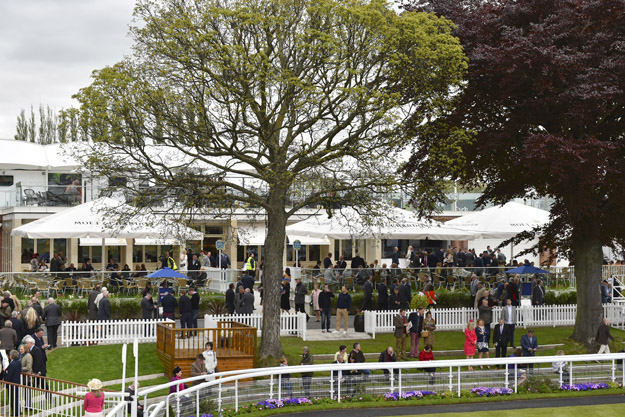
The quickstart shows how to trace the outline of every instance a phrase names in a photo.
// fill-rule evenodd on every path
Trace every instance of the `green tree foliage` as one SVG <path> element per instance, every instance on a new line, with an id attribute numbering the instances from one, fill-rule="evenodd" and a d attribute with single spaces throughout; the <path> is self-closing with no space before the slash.
<path id="1" fill-rule="evenodd" d="M 458 41 L 451 34 L 451 22 L 427 13 L 399 16 L 380 0 L 233 0 L 192 2 L 177 0 L 139 0 L 134 14 L 139 24 L 131 30 L 135 41 L 134 56 L 95 72 L 93 83 L 80 91 L 81 115 L 93 140 L 85 162 L 95 175 L 103 177 L 128 176 L 131 180 L 115 186 L 129 188 L 136 207 L 150 208 L 170 194 L 176 203 L 169 210 L 188 220 L 199 214 L 222 215 L 243 204 L 249 212 L 257 208 L 266 221 L 263 341 L 260 348 L 261 360 L 280 357 L 279 323 L 280 284 L 287 218 L 304 208 L 323 205 L 329 213 L 344 206 L 371 207 L 376 201 L 376 194 L 387 192 L 403 180 L 395 175 L 401 137 L 397 132 L 408 115 L 419 114 L 424 118 L 448 99 L 449 93 L 460 81 L 467 62 Z M 152 187 L 137 187 L 132 179 L 148 175 Z"/>
<path id="2" fill-rule="evenodd" d="M 80 120 L 81 115 L 78 109 L 72 108 L 66 110 L 62 108 L 57 114 L 48 106 L 39 105 L 39 123 L 37 126 L 35 113 L 31 105 L 30 115 L 28 120 L 24 109 L 21 110 L 20 114 L 17 118 L 15 140 L 34 142 L 44 144 L 71 142 L 87 140 L 87 133 L 84 121 Z"/>
<path id="3" fill-rule="evenodd" d="M 470 62 L 467 80 L 455 105 L 436 119 L 424 124 L 413 123 L 408 129 L 417 137 L 415 152 L 404 172 L 416 182 L 420 198 L 417 204 L 422 211 L 427 211 L 442 199 L 437 179 L 454 179 L 466 186 L 484 185 L 484 192 L 478 203 L 502 203 L 517 197 L 547 196 L 552 198 L 551 223 L 542 229 L 516 236 L 515 241 L 540 236 L 538 251 L 555 248 L 574 263 L 578 289 L 577 300 L 579 307 L 573 338 L 589 345 L 602 318 L 600 291 L 602 256 L 601 246 L 625 242 L 625 224 L 621 220 L 625 207 L 625 27 L 625 3 L 619 0 L 527 0 L 523 1 L 439 0 L 432 2 L 410 1 L 406 9 L 432 11 L 453 20 Z"/>

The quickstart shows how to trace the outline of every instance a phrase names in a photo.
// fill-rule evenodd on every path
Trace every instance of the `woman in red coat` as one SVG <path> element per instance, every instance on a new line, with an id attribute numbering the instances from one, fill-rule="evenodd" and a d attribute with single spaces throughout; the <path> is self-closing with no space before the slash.
<path id="1" fill-rule="evenodd" d="M 475 324 L 473 320 L 470 320 L 464 332 L 465 334 L 465 340 L 464 351 L 467 359 L 473 359 L 476 351 L 477 337 L 475 331 Z M 473 370 L 472 366 L 468 366 L 468 370 L 472 371 Z"/>

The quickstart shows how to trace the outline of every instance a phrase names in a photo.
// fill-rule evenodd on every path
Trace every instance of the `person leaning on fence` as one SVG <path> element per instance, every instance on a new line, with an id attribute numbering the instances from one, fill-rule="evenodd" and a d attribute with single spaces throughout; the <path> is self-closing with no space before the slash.
<path id="1" fill-rule="evenodd" d="M 570 379 L 569 378 L 569 370 L 567 361 L 563 360 L 559 360 L 561 361 L 556 361 L 552 363 L 552 369 L 554 374 L 561 375 L 561 380 L 563 384 L 569 384 Z M 564 356 L 564 352 L 562 350 L 558 350 L 555 356 Z"/>
<path id="2" fill-rule="evenodd" d="M 304 393 L 305 398 L 311 398 L 310 393 L 310 389 L 313 373 L 314 372 L 302 372 L 301 374 Z M 305 365 L 314 365 L 314 360 L 307 346 L 302 347 L 302 356 L 300 365 L 304 366 Z"/>
<path id="3" fill-rule="evenodd" d="M 182 375 L 182 369 L 179 367 L 175 367 L 172 372 L 172 377 L 169 382 L 175 382 L 183 380 Z M 177 383 L 174 385 L 170 386 L 170 394 L 183 391 L 183 390 L 187 389 L 187 387 L 184 383 L 180 382 L 181 383 Z"/>
<path id="4" fill-rule="evenodd" d="M 293 398 L 293 386 L 290 380 L 290 373 L 283 373 L 280 378 L 281 382 L 281 389 L 284 394 L 281 396 L 284 398 Z M 280 367 L 287 367 L 288 363 L 287 359 L 283 356 L 280 360 Z"/>
<path id="5" fill-rule="evenodd" d="M 191 365 L 190 369 L 191 375 L 192 377 L 196 377 L 206 375 L 208 374 L 207 370 L 206 370 L 204 357 L 202 353 L 198 353 L 195 360 Z M 202 381 L 197 381 L 196 384 L 198 384 L 202 383 Z"/>
<path id="6" fill-rule="evenodd" d="M 614 337 L 610 334 L 609 319 L 604 317 L 603 321 L 598 328 L 597 333 L 595 338 L 597 342 L 600 346 L 598 353 L 599 354 L 605 353 L 609 354 L 610 352 L 609 344 L 609 340 L 615 341 Z"/>
<path id="7" fill-rule="evenodd" d="M 378 362 L 383 363 L 397 362 L 397 357 L 391 345 L 387 349 L 380 353 L 379 357 Z M 388 369 L 383 369 L 384 374 L 387 381 L 390 379 L 390 373 Z M 395 368 L 393 372 L 397 376 L 399 372 L 399 369 Z"/>
<path id="8" fill-rule="evenodd" d="M 85 412 L 84 417 L 103 417 L 104 415 L 103 411 L 104 401 L 104 393 L 101 391 L 102 387 L 102 383 L 99 379 L 95 379 L 90 380 L 87 385 L 90 391 L 85 396 L 84 401 L 83 408 Z"/>
<path id="9" fill-rule="evenodd" d="M 522 352 L 524 357 L 531 356 L 535 356 L 535 353 L 538 347 L 537 337 L 534 334 L 533 330 L 529 329 L 526 335 L 521 336 L 521 344 Z M 533 362 L 527 365 L 531 374 L 533 371 Z"/>
<path id="10" fill-rule="evenodd" d="M 126 400 L 129 404 L 128 403 L 127 411 L 129 415 L 132 413 L 132 406 L 136 392 L 139 387 L 139 382 L 131 383 L 125 392 L 127 393 Z M 137 409 L 136 407 L 137 414 L 136 412 L 137 417 L 143 417 L 143 405 L 137 402 Z"/>
<path id="11" fill-rule="evenodd" d="M 419 362 L 428 361 L 434 361 L 434 357 L 431 344 L 426 344 L 423 350 L 419 354 Z M 435 374 L 436 367 L 429 368 L 423 368 L 423 370 L 429 374 L 430 378 L 429 383 L 430 385 L 434 384 Z"/>

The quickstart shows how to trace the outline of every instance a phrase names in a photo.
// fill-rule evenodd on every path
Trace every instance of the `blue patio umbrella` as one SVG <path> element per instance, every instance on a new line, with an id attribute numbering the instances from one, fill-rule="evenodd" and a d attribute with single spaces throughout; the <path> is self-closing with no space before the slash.
<path id="1" fill-rule="evenodd" d="M 522 274 L 533 274 L 537 273 L 542 274 L 550 274 L 550 272 L 533 266 L 532 265 L 524 264 L 524 265 L 508 270 L 505 271 L 505 273 Z"/>
<path id="2" fill-rule="evenodd" d="M 158 270 L 146 276 L 149 278 L 186 278 L 188 277 L 168 267 L 164 267 L 164 268 Z"/>

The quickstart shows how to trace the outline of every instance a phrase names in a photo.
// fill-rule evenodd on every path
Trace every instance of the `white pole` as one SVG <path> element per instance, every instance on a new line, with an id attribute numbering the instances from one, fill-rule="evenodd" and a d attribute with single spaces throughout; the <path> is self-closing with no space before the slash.
<path id="1" fill-rule="evenodd" d="M 222 251 L 223 250 L 219 249 L 219 265 L 220 277 L 220 281 L 224 281 L 222 267 Z"/>
<path id="2" fill-rule="evenodd" d="M 127 360 L 127 344 L 123 344 L 122 349 L 122 367 L 123 365 L 122 374 L 122 386 L 121 391 L 123 392 L 125 389 L 126 368 Z"/>
<path id="3" fill-rule="evenodd" d="M 138 340 L 139 339 L 135 338 L 133 344 L 133 353 L 135 360 L 135 365 L 134 388 L 134 397 L 132 403 L 131 417 L 137 417 L 138 401 L 138 363 L 139 359 L 138 344 Z"/>

